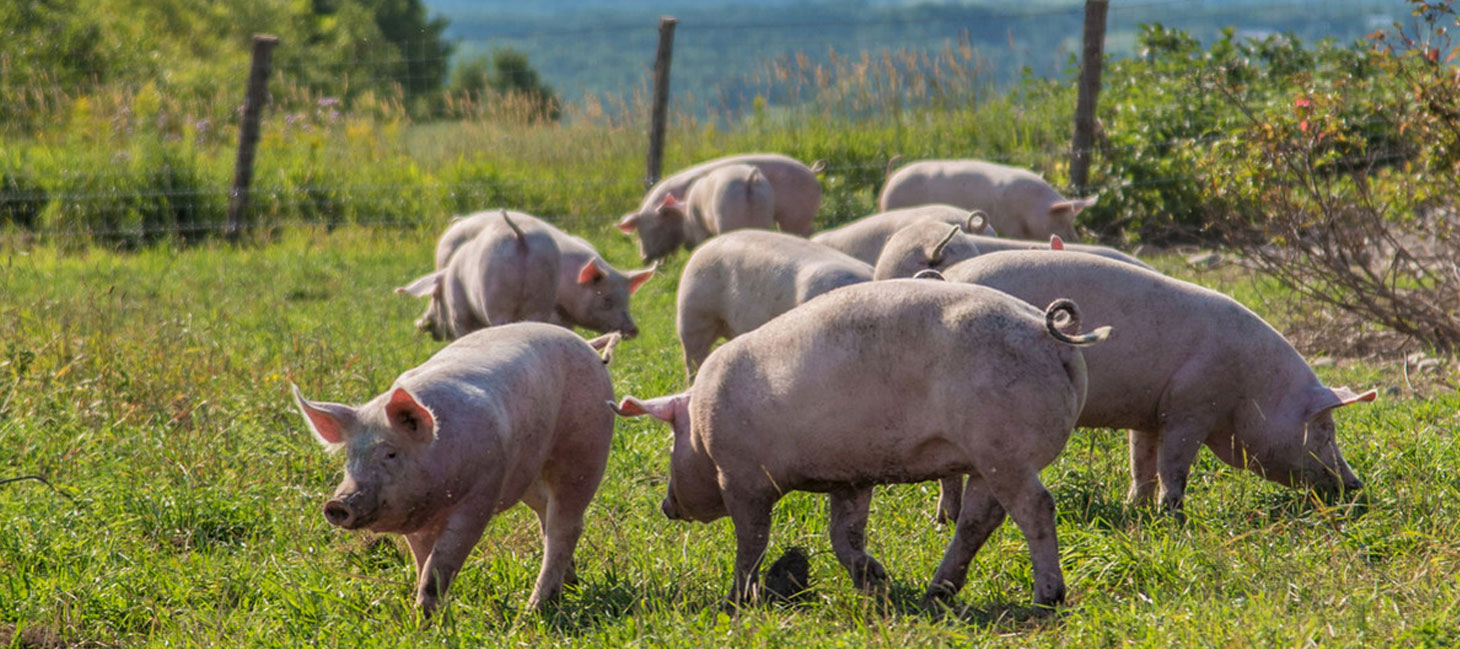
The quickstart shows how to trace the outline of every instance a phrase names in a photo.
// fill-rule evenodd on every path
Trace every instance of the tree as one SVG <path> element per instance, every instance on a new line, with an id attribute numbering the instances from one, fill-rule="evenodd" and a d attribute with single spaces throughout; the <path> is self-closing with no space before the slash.
<path id="1" fill-rule="evenodd" d="M 545 119 L 553 121 L 560 119 L 561 111 L 554 89 L 542 82 L 539 74 L 530 64 L 525 53 L 509 48 L 493 50 L 490 61 L 485 57 L 479 56 L 458 64 L 452 72 L 449 91 L 477 102 L 489 94 L 497 99 L 519 97 L 529 102 L 530 120 Z"/>
<path id="2" fill-rule="evenodd" d="M 504 94 L 519 93 L 531 99 L 542 116 L 553 121 L 559 120 L 561 113 L 557 98 L 552 88 L 542 82 L 538 73 L 530 64 L 526 54 L 512 48 L 502 48 L 494 51 L 492 62 L 493 71 L 489 82 L 491 87 L 499 93 Z"/>

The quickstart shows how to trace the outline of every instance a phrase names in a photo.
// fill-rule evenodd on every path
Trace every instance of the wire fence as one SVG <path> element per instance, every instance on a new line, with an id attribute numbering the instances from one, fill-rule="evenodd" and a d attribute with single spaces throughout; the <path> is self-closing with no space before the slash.
<path id="1" fill-rule="evenodd" d="M 124 162 L 70 168 L 63 164 L 40 170 L 13 161 L 0 171 L 0 228 L 9 213 L 11 224 L 54 238 L 213 233 L 225 229 L 221 210 L 233 194 L 217 161 L 192 171 L 203 179 L 169 179 L 175 169 L 164 159 L 156 171 L 139 169 Z M 411 226 L 435 215 L 402 212 L 457 208 L 470 212 L 472 198 L 503 200 L 589 190 L 595 195 L 577 207 L 609 214 L 632 208 L 631 188 L 638 176 L 617 168 L 595 173 L 581 169 L 536 177 L 484 172 L 484 178 L 451 182 L 432 176 L 394 183 L 377 175 L 352 181 L 347 173 L 327 172 L 323 181 L 310 180 L 310 167 L 329 164 L 304 162 L 301 169 L 273 170 L 273 177 L 293 172 L 290 183 L 264 178 L 248 191 L 255 211 L 283 215 L 266 221 L 270 228 L 348 223 L 378 226 Z M 347 61 L 286 60 L 275 68 L 272 81 L 277 101 L 281 88 L 308 86 L 304 81 L 351 72 L 351 85 L 410 84 L 409 68 L 449 62 L 426 52 L 426 43 L 407 43 L 384 53 L 361 46 L 356 57 Z M 681 34 L 795 31 L 832 31 L 836 28 L 941 24 L 942 17 L 881 15 L 828 17 L 812 20 L 749 20 L 713 23 L 683 21 Z M 49 85 L 26 85 L 28 79 L 0 76 L 0 92 L 9 95 L 61 96 L 72 101 L 121 92 L 119 114 L 127 110 L 133 94 L 156 88 L 155 82 L 137 79 L 98 83 L 75 80 Z M 1175 26 L 1231 8 L 1229 4 L 1183 0 L 1115 1 L 1110 6 L 1112 31 L 1132 32 L 1129 21 L 1156 15 Z M 648 20 L 641 24 L 606 24 L 558 30 L 508 31 L 489 35 L 495 41 L 560 40 L 595 35 L 619 38 L 634 34 L 652 38 L 654 26 Z M 1027 28 L 1030 22 L 1078 21 L 1084 10 L 1079 6 L 1039 7 L 987 11 L 982 15 L 994 24 L 978 25 L 982 32 Z M 1126 146 L 1103 143 L 1090 150 L 1096 156 L 1122 156 L 1141 149 L 1208 146 L 1233 136 L 1219 132 Z M 1071 148 L 1046 145 L 1038 150 L 1016 153 L 968 152 L 968 156 L 1024 167 L 1071 156 Z M 1369 15 L 1369 24 L 1407 9 L 1404 2 L 1354 2 L 1323 14 L 1326 19 Z M 838 160 L 826 166 L 827 176 L 872 175 L 887 168 L 886 156 L 861 160 Z M 1335 160 L 1335 164 L 1384 163 L 1402 159 L 1409 151 L 1396 147 Z M 91 212 L 93 217 L 67 225 L 45 226 L 35 214 L 43 210 Z M 1190 174 L 1122 180 L 1121 187 L 1140 188 L 1196 182 Z M 348 118 L 353 107 L 323 102 L 303 91 L 314 103 L 278 103 L 273 110 L 342 110 Z M 1305 8 L 1322 11 L 1323 2 L 1249 3 L 1252 11 Z M 950 47 L 908 40 L 900 46 L 914 53 L 913 66 L 927 60 L 931 47 Z M 621 91 L 621 98 L 644 92 L 647 65 L 634 71 L 640 81 Z M 829 51 L 854 51 L 863 41 L 854 38 L 838 44 L 825 43 Z M 763 52 L 758 60 L 762 67 L 798 52 Z M 676 58 L 694 50 L 695 37 L 676 44 Z M 174 131 L 160 129 L 155 136 L 174 139 L 168 146 L 181 146 Z M 988 90 L 968 86 L 966 99 L 988 96 Z M 229 67 L 240 81 L 248 72 L 246 63 Z M 785 98 L 766 82 L 759 89 L 764 95 Z M 216 96 L 243 95 L 221 83 Z M 811 76 L 835 69 L 810 65 L 804 72 Z M 1376 115 L 1359 127 L 1382 125 L 1387 118 Z M 639 110 L 630 97 L 619 100 L 625 110 Z M 105 147 L 119 138 L 93 140 L 89 145 Z M 638 58 L 646 61 L 654 48 L 644 46 Z M 1009 31 L 1009 48 L 1016 48 L 1019 36 Z M 973 47 L 965 30 L 958 46 Z M 894 103 L 900 107 L 917 105 L 900 97 Z M 736 52 L 710 54 L 734 60 Z M 40 143 L 26 142 L 27 149 L 45 148 Z M 51 224 L 71 223 L 67 218 L 53 218 Z M 679 113 L 693 120 L 693 108 Z M 562 144 L 539 135 L 549 146 Z M 906 93 L 892 81 L 893 93 Z M 612 200 L 627 201 L 613 210 Z M 214 151 L 214 159 L 232 158 Z M 56 142 L 58 148 L 78 145 Z"/>

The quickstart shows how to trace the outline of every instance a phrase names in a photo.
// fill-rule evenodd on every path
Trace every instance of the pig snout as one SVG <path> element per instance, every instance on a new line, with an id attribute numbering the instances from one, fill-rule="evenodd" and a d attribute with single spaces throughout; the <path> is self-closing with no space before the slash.
<path id="1" fill-rule="evenodd" d="M 661 504 L 661 511 L 669 520 L 686 520 L 680 512 L 677 505 L 671 497 L 666 497 Z"/>
<path id="2" fill-rule="evenodd" d="M 633 339 L 639 335 L 639 329 L 634 323 L 630 322 L 619 330 L 625 339 Z"/>
<path id="3" fill-rule="evenodd" d="M 370 521 L 367 513 L 357 497 L 352 496 L 336 497 L 328 501 L 323 505 L 322 512 L 327 522 L 343 529 L 357 529 L 366 526 Z"/>
<path id="4" fill-rule="evenodd" d="M 326 520 L 332 525 L 346 529 L 353 529 L 356 518 L 354 510 L 346 504 L 343 499 L 332 499 L 324 504 L 323 509 L 323 514 Z"/>

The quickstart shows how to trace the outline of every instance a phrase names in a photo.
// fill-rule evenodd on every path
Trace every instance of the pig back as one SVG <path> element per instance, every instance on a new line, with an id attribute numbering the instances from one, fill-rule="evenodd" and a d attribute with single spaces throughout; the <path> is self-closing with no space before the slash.
<path id="1" fill-rule="evenodd" d="M 830 247 L 870 265 L 875 264 L 888 239 L 899 230 L 908 225 L 925 220 L 935 220 L 954 225 L 964 225 L 968 219 L 969 211 L 952 205 L 937 204 L 895 209 L 867 216 L 852 222 L 814 235 L 810 240 Z"/>
<path id="2" fill-rule="evenodd" d="M 418 367 L 401 374 L 397 384 L 410 390 L 430 409 L 439 421 L 438 440 L 445 458 L 457 457 L 462 461 L 490 461 L 536 475 L 536 470 L 555 449 L 578 446 L 605 458 L 614 416 L 603 404 L 614 397 L 610 379 L 599 355 L 581 338 L 567 329 L 542 323 L 524 322 L 478 330 L 451 343 Z M 487 457 L 499 451 L 506 457 Z"/>
<path id="3" fill-rule="evenodd" d="M 818 490 L 835 484 L 916 481 L 971 470 L 979 455 L 1002 444 L 998 440 L 1014 430 L 1028 442 L 1022 451 L 1047 461 L 1061 448 L 1077 416 L 1084 385 L 1070 375 L 1080 351 L 1056 342 L 1047 334 L 1041 312 L 993 290 L 917 280 L 892 280 L 845 287 L 812 301 L 717 349 L 706 361 L 696 379 L 691 407 L 692 431 L 724 472 L 727 462 L 750 474 L 762 469 L 784 488 Z"/>
<path id="4" fill-rule="evenodd" d="M 1163 400 L 1177 375 L 1204 375 L 1213 399 L 1239 399 L 1261 391 L 1252 381 L 1269 374 L 1261 365 L 1284 362 L 1297 354 L 1283 337 L 1247 308 L 1223 294 L 1140 267 L 1092 255 L 1053 254 L 1047 251 L 1007 251 L 987 254 L 957 264 L 942 273 L 948 281 L 972 283 L 997 289 L 1033 304 L 1045 304 L 1059 296 L 1074 299 L 1081 309 L 1083 327 L 1113 326 L 1109 339 L 1084 351 L 1090 388 L 1079 425 L 1155 430 Z M 1237 369 L 1249 365 L 1251 372 Z"/>

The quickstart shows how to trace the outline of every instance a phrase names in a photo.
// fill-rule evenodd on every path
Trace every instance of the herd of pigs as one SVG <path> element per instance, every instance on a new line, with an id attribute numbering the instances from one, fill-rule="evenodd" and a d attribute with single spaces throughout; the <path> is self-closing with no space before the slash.
<path id="1" fill-rule="evenodd" d="M 538 514 L 545 550 L 530 606 L 545 606 L 574 578 L 573 554 L 587 507 L 605 472 L 615 417 L 650 415 L 673 429 L 668 492 L 660 508 L 669 519 L 707 522 L 730 516 L 737 546 L 730 603 L 755 599 L 774 504 L 790 490 L 828 493 L 831 547 L 857 587 L 872 590 L 886 584 L 887 572 L 865 549 L 865 529 L 874 485 L 942 480 L 937 517 L 954 525 L 953 538 L 925 593 L 928 606 L 950 600 L 965 583 L 970 560 L 1007 513 L 1022 531 L 1032 557 L 1035 604 L 1054 605 L 1066 596 L 1056 540 L 1055 504 L 1038 475 L 1062 450 L 1075 426 L 1129 430 L 1131 503 L 1153 501 L 1179 517 L 1190 467 L 1203 444 L 1223 461 L 1285 485 L 1334 492 L 1361 487 L 1336 444 L 1333 410 L 1376 395 L 1325 386 L 1283 336 L 1248 309 L 1225 295 L 1165 275 L 1110 247 L 1072 245 L 1074 217 L 1095 199 L 1065 199 L 1032 172 L 974 160 L 923 161 L 891 172 L 879 198 L 880 213 L 807 238 L 820 201 L 818 169 L 782 155 L 758 154 L 714 159 L 664 179 L 617 226 L 637 238 L 646 263 L 683 247 L 693 250 L 681 273 L 676 322 L 689 386 L 678 394 L 616 402 L 607 366 L 615 345 L 637 334 L 628 302 L 656 268 L 621 273 L 602 259 L 590 244 L 528 214 L 497 209 L 453 220 L 436 249 L 435 270 L 397 291 L 431 299 L 417 326 L 450 344 L 361 407 L 295 398 L 311 431 L 330 449 L 346 449 L 345 478 L 322 512 L 333 526 L 404 534 L 417 566 L 416 602 L 427 614 L 434 610 L 493 515 L 523 501 Z M 569 325 L 606 333 L 586 342 Z"/>

